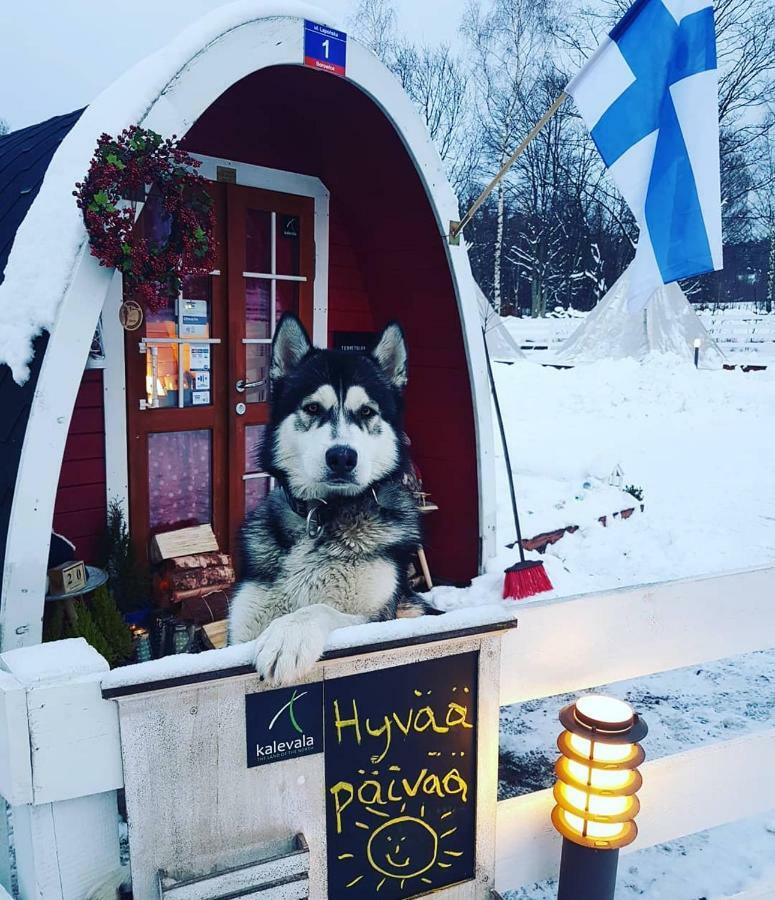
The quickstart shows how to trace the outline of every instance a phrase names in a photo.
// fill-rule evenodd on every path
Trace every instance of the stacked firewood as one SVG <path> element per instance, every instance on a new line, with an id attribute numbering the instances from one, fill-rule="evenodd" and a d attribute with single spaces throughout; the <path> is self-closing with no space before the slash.
<path id="1" fill-rule="evenodd" d="M 235 580 L 235 573 L 229 556 L 218 552 L 205 552 L 167 559 L 153 581 L 157 605 L 164 608 L 179 607 L 177 614 L 182 619 L 199 625 L 226 617 L 228 606 L 228 593 Z"/>

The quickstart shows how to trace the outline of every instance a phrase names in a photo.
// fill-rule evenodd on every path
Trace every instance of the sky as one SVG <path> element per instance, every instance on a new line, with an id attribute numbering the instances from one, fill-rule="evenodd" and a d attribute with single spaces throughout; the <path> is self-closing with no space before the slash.
<path id="1" fill-rule="evenodd" d="M 163 45 L 186 26 L 217 7 L 227 5 L 221 0 L 131 0 L 127 3 L 115 4 L 101 0 L 0 0 L 0 116 L 16 129 L 86 105 L 126 69 Z M 422 43 L 454 42 L 465 0 L 393 0 L 401 28 L 415 41 Z M 357 0 L 317 0 L 316 5 L 333 20 L 346 25 Z M 264 0 L 255 0 L 258 9 Z"/>

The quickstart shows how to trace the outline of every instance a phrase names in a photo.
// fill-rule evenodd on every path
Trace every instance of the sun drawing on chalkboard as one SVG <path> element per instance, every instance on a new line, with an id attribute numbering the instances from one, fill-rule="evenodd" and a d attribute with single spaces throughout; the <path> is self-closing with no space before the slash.
<path id="1" fill-rule="evenodd" d="M 380 890 L 389 878 L 399 881 L 402 889 L 409 880 L 416 879 L 428 887 L 434 883 L 431 876 L 436 868 L 443 871 L 452 867 L 449 858 L 461 857 L 464 853 L 443 846 L 458 830 L 449 823 L 445 826 L 444 820 L 453 815 L 452 810 L 442 813 L 438 827 L 434 828 L 425 818 L 425 805 L 421 806 L 418 817 L 406 814 L 406 804 L 402 804 L 400 816 L 390 817 L 387 813 L 367 806 L 370 813 L 384 820 L 378 823 L 356 822 L 357 827 L 371 831 L 366 847 L 366 858 L 369 868 L 377 875 L 376 890 Z M 358 873 L 346 884 L 347 888 L 353 887 L 364 879 L 368 873 Z M 353 853 L 340 853 L 338 860 L 356 859 Z"/>

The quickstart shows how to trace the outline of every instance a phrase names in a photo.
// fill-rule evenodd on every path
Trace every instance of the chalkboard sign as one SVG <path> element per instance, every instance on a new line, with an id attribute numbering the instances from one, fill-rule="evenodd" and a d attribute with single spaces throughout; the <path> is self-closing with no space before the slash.
<path id="1" fill-rule="evenodd" d="M 477 699 L 478 652 L 473 652 L 327 681 L 325 689 L 325 761 L 328 873 L 328 896 L 350 900 L 408 898 L 474 878 L 475 854 Z"/>

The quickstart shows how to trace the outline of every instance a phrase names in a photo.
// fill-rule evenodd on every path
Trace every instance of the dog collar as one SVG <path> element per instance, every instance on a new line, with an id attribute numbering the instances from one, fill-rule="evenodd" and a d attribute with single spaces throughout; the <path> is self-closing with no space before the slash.
<path id="1" fill-rule="evenodd" d="M 296 514 L 305 518 L 307 535 L 312 539 L 317 538 L 321 533 L 325 524 L 325 513 L 327 508 L 331 508 L 329 502 L 321 498 L 305 501 L 299 500 L 293 497 L 284 486 L 284 492 L 290 507 Z M 377 506 L 381 506 L 375 487 L 371 486 L 371 493 Z"/>

